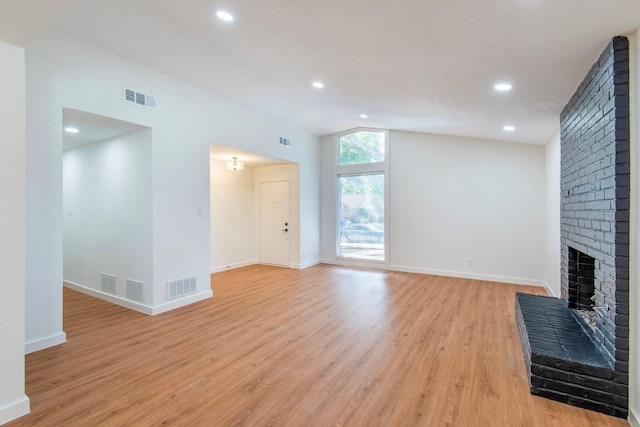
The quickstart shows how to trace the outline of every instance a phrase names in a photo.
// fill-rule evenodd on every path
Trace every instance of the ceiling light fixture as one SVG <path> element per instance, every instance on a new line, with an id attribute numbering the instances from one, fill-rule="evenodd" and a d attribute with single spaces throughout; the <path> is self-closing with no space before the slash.
<path id="1" fill-rule="evenodd" d="M 79 129 L 72 127 L 65 127 L 64 130 L 69 133 L 78 133 L 79 131 Z"/>
<path id="2" fill-rule="evenodd" d="M 499 83 L 494 86 L 494 89 L 497 91 L 504 92 L 509 91 L 511 90 L 513 86 L 509 83 Z"/>
<path id="3" fill-rule="evenodd" d="M 226 165 L 227 169 L 234 170 L 240 170 L 244 169 L 244 163 L 243 161 L 239 161 L 237 157 L 232 157 L 232 159 L 226 161 Z"/>
<path id="4" fill-rule="evenodd" d="M 360 114 L 360 118 L 365 119 L 369 118 L 368 117 L 368 115 L 364 114 Z"/>
<path id="5" fill-rule="evenodd" d="M 324 84 L 322 82 L 318 81 L 314 81 L 312 84 L 313 87 L 319 89 L 320 89 L 324 88 Z"/>
<path id="6" fill-rule="evenodd" d="M 503 127 L 503 130 L 506 131 L 510 132 L 515 131 L 516 128 L 515 127 L 510 125 L 507 125 Z"/>
<path id="7" fill-rule="evenodd" d="M 219 10 L 217 11 L 216 12 L 216 16 L 220 19 L 226 22 L 230 22 L 234 20 L 234 17 L 229 13 L 225 11 Z"/>

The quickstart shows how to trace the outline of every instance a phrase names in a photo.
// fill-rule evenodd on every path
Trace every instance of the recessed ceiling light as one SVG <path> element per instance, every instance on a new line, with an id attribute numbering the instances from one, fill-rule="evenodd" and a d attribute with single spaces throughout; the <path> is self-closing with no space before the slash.
<path id="1" fill-rule="evenodd" d="M 312 84 L 314 88 L 320 89 L 324 88 L 324 84 L 322 82 L 318 81 L 314 81 Z"/>
<path id="2" fill-rule="evenodd" d="M 515 131 L 516 128 L 515 127 L 510 125 L 507 125 L 503 127 L 503 130 L 510 132 Z"/>
<path id="3" fill-rule="evenodd" d="M 507 83 L 499 83 L 494 86 L 494 89 L 497 91 L 504 92 L 509 91 L 511 90 L 513 86 L 511 84 Z"/>
<path id="4" fill-rule="evenodd" d="M 78 133 L 79 131 L 79 129 L 72 127 L 66 127 L 64 130 L 69 133 Z"/>
<path id="5" fill-rule="evenodd" d="M 364 114 L 360 114 L 360 118 L 365 119 L 369 118 L 368 117 L 368 115 Z"/>
<path id="6" fill-rule="evenodd" d="M 216 16 L 220 19 L 227 22 L 230 22 L 234 20 L 234 17 L 229 13 L 225 11 L 219 10 L 216 12 Z"/>

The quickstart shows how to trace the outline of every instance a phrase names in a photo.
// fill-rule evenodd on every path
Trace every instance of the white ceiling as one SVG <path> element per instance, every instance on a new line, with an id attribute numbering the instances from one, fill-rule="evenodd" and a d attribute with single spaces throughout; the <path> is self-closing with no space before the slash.
<path id="1" fill-rule="evenodd" d="M 360 126 L 475 137 L 545 145 L 558 131 L 558 114 L 611 37 L 629 33 L 640 27 L 640 0 L 308 0 L 86 0 L 49 2 L 49 8 L 42 8 L 39 0 L 5 0 L 0 6 L 0 37 L 19 39 L 25 45 L 49 22 L 56 28 L 216 94 L 251 106 L 320 136 Z M 37 22 L 30 26 L 18 25 L 5 12 L 24 18 L 32 8 Z M 512 82 L 515 90 L 506 94 L 494 93 L 492 86 L 503 79 Z M 232 12 L 236 18 L 231 24 L 213 18 L 218 7 Z M 312 89 L 311 82 L 317 79 L 326 83 L 323 90 Z M 507 124 L 515 125 L 517 131 L 506 134 L 501 128 Z M 364 112 L 370 119 L 358 118 Z"/>
<path id="2" fill-rule="evenodd" d="M 104 141 L 126 134 L 149 128 L 143 126 L 128 122 L 89 113 L 65 108 L 63 111 L 63 129 L 70 127 L 78 129 L 79 133 L 70 133 L 63 130 L 63 150 L 71 149 L 83 145 L 95 142 Z"/>
<path id="3" fill-rule="evenodd" d="M 271 166 L 279 164 L 290 164 L 291 162 L 242 150 L 218 144 L 210 144 L 210 160 L 221 162 L 225 162 L 235 157 L 244 163 L 246 168 L 256 168 L 266 166 Z"/>

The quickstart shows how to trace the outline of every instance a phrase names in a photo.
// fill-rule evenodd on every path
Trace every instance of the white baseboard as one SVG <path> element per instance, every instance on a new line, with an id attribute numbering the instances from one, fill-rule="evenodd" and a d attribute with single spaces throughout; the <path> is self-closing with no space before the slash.
<path id="1" fill-rule="evenodd" d="M 8 404 L 0 408 L 0 425 L 4 424 L 9 422 L 27 414 L 30 412 L 30 404 L 29 399 L 26 395 L 14 402 Z"/>
<path id="2" fill-rule="evenodd" d="M 556 298 L 560 297 L 559 295 L 555 295 L 553 291 L 551 289 L 548 283 L 549 282 L 544 281 L 544 287 L 546 290 L 549 296 L 556 297 Z"/>
<path id="3" fill-rule="evenodd" d="M 187 305 L 207 299 L 212 297 L 213 293 L 211 289 L 203 292 L 190 295 L 155 306 L 152 309 L 152 315 L 156 315 L 182 307 Z"/>
<path id="4" fill-rule="evenodd" d="M 291 264 L 291 268 L 296 269 L 305 269 L 316 265 L 320 263 L 320 259 L 315 259 L 317 260 L 308 261 L 300 264 L 294 263 Z"/>
<path id="5" fill-rule="evenodd" d="M 51 347 L 62 344 L 66 342 L 66 333 L 62 332 L 61 333 L 51 336 L 30 341 L 25 343 L 25 354 L 27 354 L 42 350 Z"/>
<path id="6" fill-rule="evenodd" d="M 487 281 L 531 286 L 544 287 L 550 292 L 546 282 L 541 280 L 503 276 L 491 275 L 463 272 L 433 269 L 402 266 L 394 265 L 388 265 L 381 262 L 379 263 L 355 260 L 329 259 L 322 259 L 322 263 L 347 266 L 353 266 L 373 268 L 387 270 L 432 275 Z"/>
<path id="7" fill-rule="evenodd" d="M 258 262 L 257 260 L 253 259 L 251 260 L 245 261 L 237 263 L 235 263 L 227 265 L 211 267 L 211 274 L 216 273 L 228 270 L 233 269 L 244 267 L 257 264 Z"/>
<path id="8" fill-rule="evenodd" d="M 487 281 L 532 286 L 541 287 L 545 287 L 545 282 L 541 280 L 503 276 L 481 274 L 473 273 L 442 270 L 417 268 L 398 266 L 390 266 L 389 269 L 397 271 L 413 272 L 417 273 L 467 279 Z"/>
<path id="9" fill-rule="evenodd" d="M 636 415 L 633 410 L 630 410 L 628 420 L 632 427 L 640 427 L 640 420 L 639 422 L 640 417 L 636 416 Z"/>
<path id="10" fill-rule="evenodd" d="M 154 315 L 162 313 L 212 297 L 213 293 L 210 289 L 206 291 L 188 295 L 182 298 L 178 298 L 156 306 L 151 306 L 140 303 L 109 294 L 68 281 L 63 281 L 64 286 L 68 287 L 77 291 L 96 298 L 118 305 L 149 315 Z"/>
<path id="11" fill-rule="evenodd" d="M 151 315 L 152 313 L 152 307 L 138 302 L 125 299 L 116 295 L 110 294 L 72 282 L 65 280 L 63 282 L 64 286 L 90 296 L 121 306 L 146 314 Z"/>

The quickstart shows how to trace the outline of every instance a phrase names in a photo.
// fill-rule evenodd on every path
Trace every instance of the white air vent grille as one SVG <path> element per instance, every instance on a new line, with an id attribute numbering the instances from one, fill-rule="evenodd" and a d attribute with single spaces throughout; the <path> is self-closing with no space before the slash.
<path id="1" fill-rule="evenodd" d="M 101 290 L 106 293 L 109 293 L 115 295 L 116 293 L 116 278 L 117 277 L 102 273 L 101 276 Z"/>
<path id="2" fill-rule="evenodd" d="M 125 102 L 132 103 L 152 109 L 156 107 L 156 101 L 154 97 L 141 93 L 125 87 L 123 93 L 123 99 Z"/>
<path id="3" fill-rule="evenodd" d="M 196 293 L 196 276 L 187 278 L 170 281 L 168 283 L 168 299 L 173 299 L 187 294 Z"/>
<path id="4" fill-rule="evenodd" d="M 143 302 L 143 292 L 144 284 L 141 282 L 128 279 L 127 282 L 127 298 L 133 300 Z"/>
<path id="5" fill-rule="evenodd" d="M 280 137 L 280 145 L 281 145 L 287 148 L 291 148 L 291 140 L 287 138 L 283 137 Z"/>

